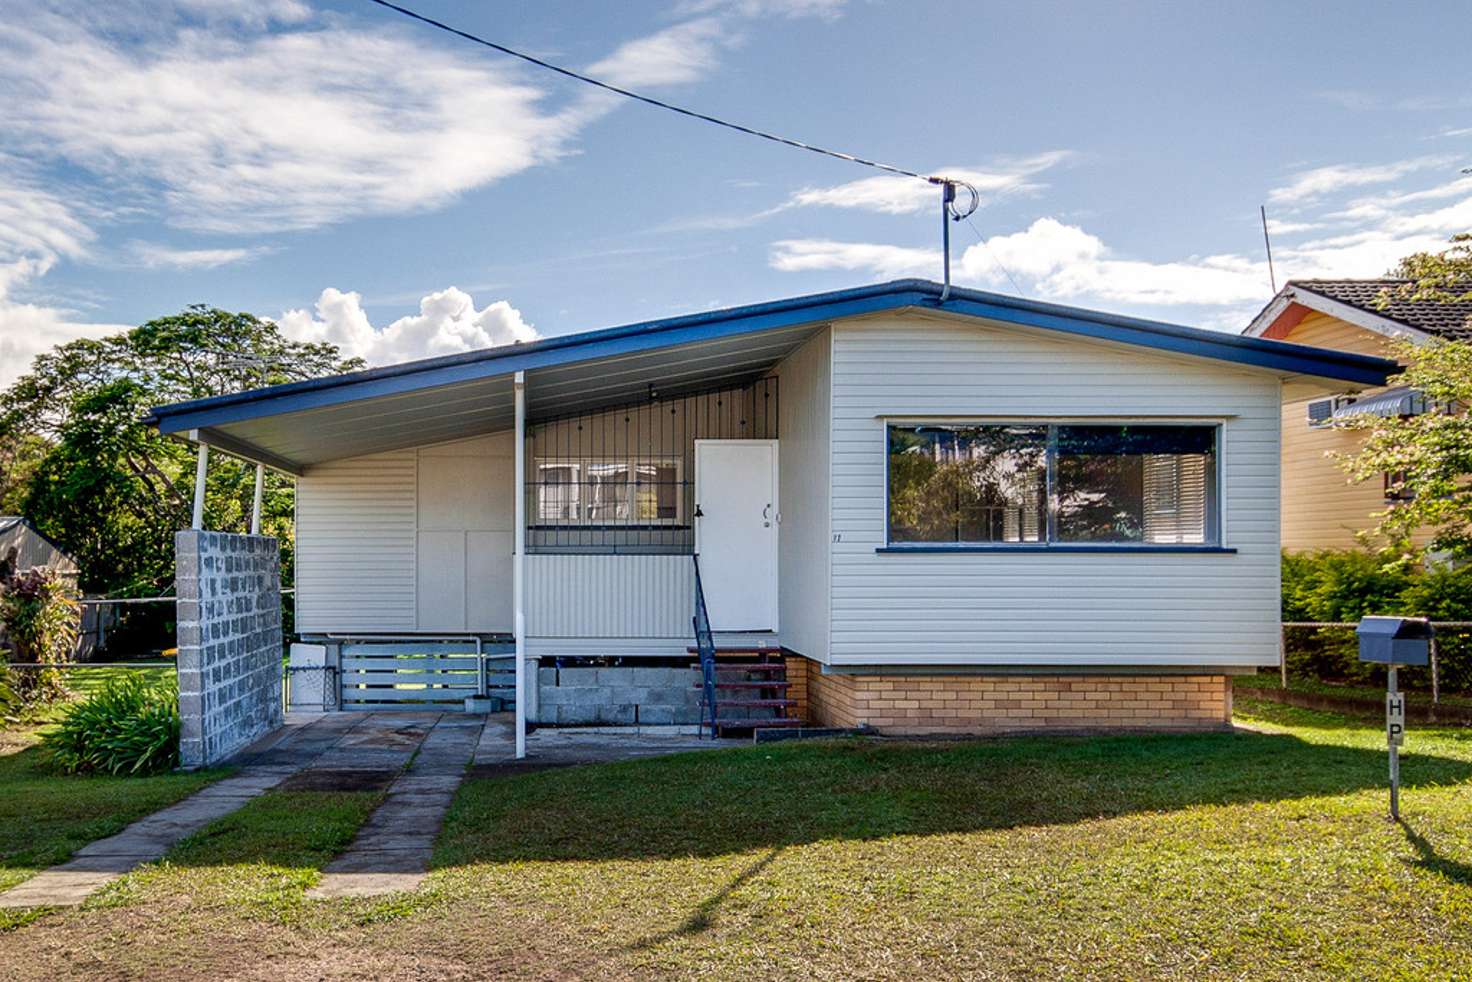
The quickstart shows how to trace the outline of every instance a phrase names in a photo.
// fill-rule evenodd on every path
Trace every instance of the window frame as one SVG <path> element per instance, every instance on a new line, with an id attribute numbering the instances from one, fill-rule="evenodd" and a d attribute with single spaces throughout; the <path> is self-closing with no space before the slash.
<path id="1" fill-rule="evenodd" d="M 991 417 L 956 415 L 940 416 L 876 416 L 884 464 L 880 501 L 883 517 L 883 544 L 875 548 L 876 553 L 968 554 L 977 553 L 1172 553 L 1227 554 L 1238 552 L 1226 542 L 1226 472 L 1224 446 L 1226 417 Z M 1213 429 L 1214 465 L 1213 498 L 1208 500 L 1206 543 L 1165 543 L 1129 542 L 1097 543 L 1056 541 L 1055 478 L 1058 428 L 1068 426 L 1196 426 Z M 894 426 L 1031 426 L 1047 428 L 1045 478 L 1046 510 L 1042 542 L 943 543 L 893 541 L 890 520 L 890 428 Z"/>
<path id="2" fill-rule="evenodd" d="M 591 530 L 646 529 L 658 527 L 683 527 L 685 518 L 684 484 L 684 459 L 678 456 L 604 456 L 569 457 L 554 456 L 534 457 L 532 464 L 533 473 L 539 474 L 544 466 L 573 468 L 578 474 L 576 502 L 577 518 L 568 520 L 541 518 L 539 490 L 551 486 L 539 480 L 531 485 L 533 499 L 527 510 L 536 514 L 536 519 L 529 527 L 549 529 Z M 629 477 L 625 485 L 624 501 L 628 514 L 628 519 L 612 521 L 591 519 L 588 514 L 589 504 L 585 497 L 590 487 L 585 475 L 592 467 L 609 464 L 625 466 Z M 637 499 L 639 484 L 639 467 L 649 465 L 656 467 L 673 467 L 675 474 L 675 516 L 671 518 L 654 518 L 642 519 L 637 517 Z"/>

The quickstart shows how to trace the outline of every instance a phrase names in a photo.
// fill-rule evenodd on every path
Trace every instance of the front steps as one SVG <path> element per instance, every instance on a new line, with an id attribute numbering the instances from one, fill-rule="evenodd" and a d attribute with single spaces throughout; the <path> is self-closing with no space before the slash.
<path id="1" fill-rule="evenodd" d="M 802 727 L 805 721 L 792 715 L 798 702 L 788 696 L 792 685 L 786 678 L 786 661 L 779 655 L 767 649 L 724 648 L 716 650 L 716 682 L 715 728 L 717 736 L 725 736 L 730 731 L 754 732 L 759 730 Z M 706 703 L 702 696 L 701 705 L 705 709 Z"/>

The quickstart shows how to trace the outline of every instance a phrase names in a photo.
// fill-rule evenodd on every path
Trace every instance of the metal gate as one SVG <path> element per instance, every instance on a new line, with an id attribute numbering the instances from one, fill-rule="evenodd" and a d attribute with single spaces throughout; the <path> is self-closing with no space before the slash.
<path id="1" fill-rule="evenodd" d="M 474 640 L 428 641 L 357 641 L 341 644 L 340 677 L 341 709 L 385 711 L 463 710 L 465 697 L 482 694 L 501 699 L 508 705 L 514 705 L 515 679 L 513 643 L 478 643 Z"/>

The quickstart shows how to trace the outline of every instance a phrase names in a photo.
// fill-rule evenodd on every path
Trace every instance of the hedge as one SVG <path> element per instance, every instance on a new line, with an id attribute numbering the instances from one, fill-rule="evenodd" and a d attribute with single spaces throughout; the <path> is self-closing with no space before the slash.
<path id="1" fill-rule="evenodd" d="M 1282 565 L 1282 621 L 1354 622 L 1367 615 L 1425 616 L 1435 621 L 1472 621 L 1472 565 L 1423 569 L 1387 569 L 1379 556 L 1365 550 L 1328 550 L 1311 553 L 1284 553 Z M 1312 676 L 1323 680 L 1382 684 L 1385 670 L 1358 661 L 1357 642 L 1352 628 L 1322 629 L 1288 628 L 1286 634 L 1289 676 Z M 1444 691 L 1472 692 L 1472 629 L 1445 629 L 1438 633 L 1439 682 Z M 1401 682 L 1404 687 L 1430 689 L 1429 669 L 1401 669 Z"/>

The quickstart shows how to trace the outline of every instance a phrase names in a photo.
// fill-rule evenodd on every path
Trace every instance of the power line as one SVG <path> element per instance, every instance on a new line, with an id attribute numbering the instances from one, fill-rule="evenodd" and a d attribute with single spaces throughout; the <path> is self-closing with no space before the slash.
<path id="1" fill-rule="evenodd" d="M 979 231 L 969 216 L 965 219 L 996 265 L 1005 275 L 1018 295 L 1024 298 L 1028 298 L 1027 294 L 1020 286 L 1009 270 L 1002 262 L 990 245 L 989 241 Z"/>
<path id="2" fill-rule="evenodd" d="M 945 177 L 924 174 L 900 167 L 807 143 L 747 126 L 637 93 L 549 62 L 444 23 L 387 0 L 369 0 L 373 3 L 440 30 L 556 73 L 642 103 L 776 143 L 939 185 L 948 183 L 965 184 Z"/>

